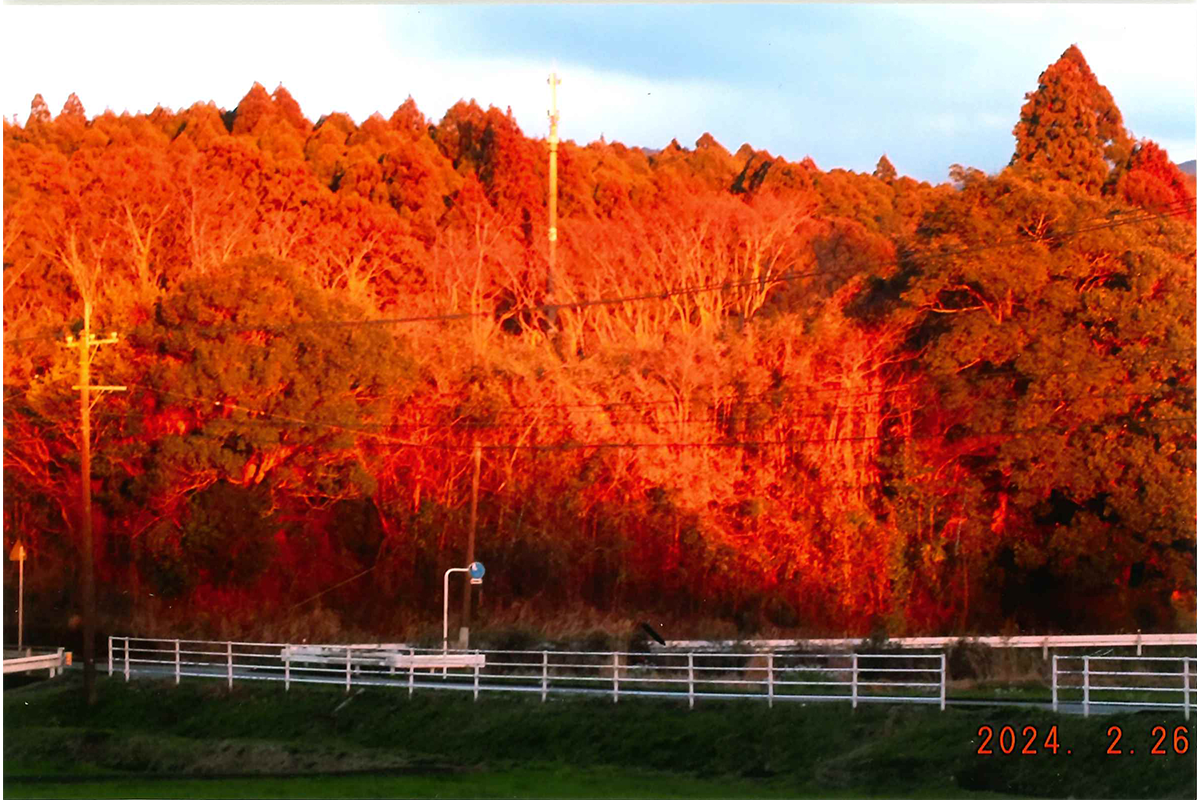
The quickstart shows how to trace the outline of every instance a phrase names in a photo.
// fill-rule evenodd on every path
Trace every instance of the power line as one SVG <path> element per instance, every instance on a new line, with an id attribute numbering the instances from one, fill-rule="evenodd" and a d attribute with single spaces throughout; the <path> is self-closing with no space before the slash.
<path id="1" fill-rule="evenodd" d="M 891 440 L 896 441 L 925 438 L 945 438 L 945 434 L 920 435 L 903 437 L 881 434 L 824 438 L 798 437 L 770 440 L 750 440 L 691 442 L 573 442 L 544 445 L 489 444 L 481 446 L 486 450 L 560 450 L 593 448 L 602 449 L 620 448 L 629 449 L 668 447 L 692 448 L 697 447 L 724 448 L 746 446 L 775 446 L 786 444 L 837 443 L 851 441 Z M 408 441 L 360 427 L 325 422 L 260 411 L 236 404 L 187 395 L 138 384 L 130 384 L 160 394 L 180 397 L 219 407 L 238 409 L 254 415 L 254 419 L 245 421 L 266 423 L 278 421 L 310 427 L 322 427 L 349 433 L 356 433 L 375 438 L 395 446 L 456 451 L 471 449 L 471 445 Z M 1039 426 L 1023 430 L 1011 431 L 1001 430 L 964 435 L 964 439 L 1003 435 L 1022 435 L 1040 431 L 1052 432 L 1055 437 L 1062 433 L 1051 426 Z M 1159 424 L 1165 422 L 1196 422 L 1195 416 L 1161 418 L 1146 420 L 1133 420 L 1134 425 Z M 1087 425 L 1110 425 L 1115 423 L 1092 422 Z"/>
<path id="2" fill-rule="evenodd" d="M 665 301 L 671 298 L 739 288 L 765 287 L 808 278 L 861 275 L 869 267 L 891 265 L 891 261 L 866 262 L 855 268 L 816 270 L 800 273 L 788 273 L 769 278 L 747 279 L 678 287 L 625 296 L 516 307 L 505 313 L 511 316 L 532 313 L 650 301 Z M 221 330 L 248 331 L 280 331 L 297 328 L 320 327 L 374 326 L 426 322 L 454 321 L 474 317 L 494 317 L 495 311 L 481 311 L 439 315 L 429 315 L 368 320 L 316 321 L 297 322 L 282 326 L 256 326 L 222 327 Z M 1188 208 L 1121 219 L 1099 225 L 1046 235 L 1043 239 L 1065 239 L 1079 234 L 1171 217 L 1194 212 L 1196 208 L 1195 201 L 1189 201 Z M 1035 243 L 1030 237 L 1015 237 L 1010 240 L 923 254 L 922 259 L 948 258 L 1003 247 Z"/>
<path id="3" fill-rule="evenodd" d="M 796 393 L 783 388 L 737 396 L 695 399 L 687 406 L 713 415 L 687 420 L 664 420 L 639 417 L 614 418 L 609 414 L 617 408 L 634 411 L 678 404 L 678 400 L 634 400 L 609 403 L 578 404 L 510 405 L 500 408 L 481 407 L 484 415 L 534 415 L 567 411 L 596 415 L 597 420 L 610 426 L 663 426 L 723 424 L 722 413 L 730 420 L 744 419 L 745 412 L 763 408 L 779 411 L 762 422 L 767 425 L 802 419 L 819 419 L 874 414 L 887 418 L 917 410 L 923 406 L 885 406 L 881 412 L 867 412 L 853 405 L 840 405 L 835 409 L 817 412 L 787 410 L 811 408 L 814 400 L 818 405 L 911 392 L 913 384 L 867 390 L 851 390 L 846 387 L 821 387 Z M 1127 398 L 1144 398 L 1158 403 L 1173 404 L 1176 399 L 1187 399 L 1188 386 L 1172 387 L 1159 380 L 1147 391 L 1112 392 L 1071 397 L 1002 397 L 986 399 L 985 406 L 1001 404 L 1008 406 L 1070 403 Z M 361 432 L 371 429 L 501 430 L 530 428 L 529 422 L 488 422 L 467 419 L 459 421 L 393 421 L 374 423 L 365 422 L 345 429 Z M 231 402 L 181 393 L 140 384 L 131 384 L 155 393 L 201 403 L 239 410 L 255 416 L 270 415 L 267 411 Z M 470 400 L 455 404 L 422 405 L 422 411 L 450 413 L 460 411 Z M 578 421 L 534 420 L 539 428 L 576 426 Z M 1050 370 L 1037 374 L 1041 377 L 1077 375 L 1078 370 Z M 1010 367 L 991 371 L 986 377 L 1024 374 Z M 1155 391 L 1165 389 L 1170 393 L 1181 392 L 1186 396 L 1178 398 L 1154 397 Z M 297 425 L 324 424 L 305 418 L 285 418 Z M 1162 352 L 1194 354 L 1192 349 L 1170 349 Z M 814 393 L 827 395 L 825 400 L 809 396 Z M 764 397 L 779 398 L 775 400 L 751 399 Z M 375 395 L 369 399 L 376 400 L 386 396 Z"/>
<path id="4" fill-rule="evenodd" d="M 566 309 L 581 309 L 599 306 L 651 301 L 665 301 L 672 298 L 742 288 L 771 286 L 811 278 L 861 275 L 871 267 L 888 266 L 896 262 L 889 261 L 864 262 L 855 268 L 814 270 L 799 273 L 791 272 L 771 277 L 726 281 L 664 289 L 625 296 L 589 299 L 552 304 L 517 306 L 505 313 L 512 316 Z M 904 255 L 910 260 L 916 255 L 924 261 L 954 257 L 998 248 L 1030 244 L 1053 239 L 1062 240 L 1081 234 L 1193 213 L 1197 207 L 1195 201 L 1190 199 L 1167 205 L 1161 212 L 1119 212 L 1139 215 L 1108 220 L 1108 215 L 1083 220 L 1106 219 L 1102 224 L 1057 232 L 1049 232 L 1039 240 L 1025 235 L 994 242 L 920 254 L 910 252 Z M 359 320 L 316 320 L 293 322 L 282 325 L 264 324 L 233 324 L 206 326 L 196 324 L 180 325 L 175 329 L 195 329 L 211 333 L 264 331 L 279 332 L 302 328 L 327 327 L 358 327 L 435 322 L 447 322 L 475 318 L 495 317 L 494 310 Z M 34 340 L 54 340 L 53 335 L 5 339 L 5 345 Z M 1173 209 L 1179 203 L 1185 204 Z"/>

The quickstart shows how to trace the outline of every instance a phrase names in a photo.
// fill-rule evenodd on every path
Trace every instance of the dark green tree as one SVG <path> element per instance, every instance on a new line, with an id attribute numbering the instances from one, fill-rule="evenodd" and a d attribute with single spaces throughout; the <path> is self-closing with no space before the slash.
<path id="1" fill-rule="evenodd" d="M 1195 306 L 1194 237 L 1186 221 L 1172 218 L 1099 225 L 1128 212 L 1078 188 L 1069 191 L 1030 181 L 1023 170 L 1008 170 L 994 178 L 967 176 L 962 190 L 929 214 L 920 233 L 920 248 L 905 259 L 901 312 L 911 320 L 908 348 L 921 354 L 915 368 L 939 400 L 918 413 L 919 431 L 938 445 L 910 444 L 906 475 L 923 483 L 924 508 L 930 517 L 906 533 L 943 553 L 939 570 L 985 569 L 988 591 L 975 601 L 1026 626 L 1065 627 L 1120 621 L 1132 627 L 1171 627 L 1173 620 L 1136 611 L 1139 607 L 1167 609 L 1172 592 L 1195 591 Z"/>
<path id="2" fill-rule="evenodd" d="M 369 322 L 364 312 L 303 281 L 294 265 L 262 256 L 227 263 L 216 275 L 184 282 L 158 304 L 153 317 L 132 334 L 131 418 L 124 459 L 132 478 L 121 492 L 131 506 L 142 506 L 142 525 L 148 514 L 173 521 L 180 535 L 197 513 L 194 496 L 219 484 L 248 490 L 264 486 L 272 504 L 297 509 L 326 506 L 343 498 L 368 496 L 375 491 L 375 480 L 363 454 L 385 429 L 394 403 L 402 402 L 413 387 L 412 362 L 401 339 L 389 327 L 349 322 Z"/>
<path id="3" fill-rule="evenodd" d="M 1128 160 L 1133 147 L 1133 140 L 1123 126 L 1122 116 L 1108 90 L 1098 82 L 1077 46 L 1073 45 L 1040 75 L 1037 91 L 1027 93 L 1020 119 L 1013 132 L 1017 142 L 1011 165 L 1024 167 L 1035 180 L 1054 179 L 1068 181 L 1090 192 L 1098 191 L 1116 179 Z"/>

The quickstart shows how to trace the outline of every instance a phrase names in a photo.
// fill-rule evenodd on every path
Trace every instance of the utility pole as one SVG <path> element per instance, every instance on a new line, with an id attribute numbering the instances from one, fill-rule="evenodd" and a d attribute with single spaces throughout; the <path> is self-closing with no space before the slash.
<path id="1" fill-rule="evenodd" d="M 93 348 L 103 344 L 117 343 L 118 337 L 114 331 L 101 340 L 91 333 L 91 300 L 84 297 L 84 324 L 81 338 L 68 337 L 66 347 L 79 347 L 79 384 L 71 388 L 80 390 L 81 432 L 81 474 L 83 549 L 83 636 L 84 684 L 87 703 L 92 706 L 96 701 L 95 634 L 96 619 L 91 496 L 91 431 L 90 416 L 92 391 L 125 391 L 127 387 L 107 385 L 90 386 L 90 363 L 93 356 Z"/>
<path id="2" fill-rule="evenodd" d="M 559 117 L 556 100 L 557 86 L 561 82 L 556 72 L 552 72 L 548 80 L 551 90 L 551 108 L 548 112 L 550 123 L 549 145 L 550 149 L 549 164 L 549 197 L 548 201 L 549 217 L 549 265 L 546 284 L 546 302 L 548 306 L 548 316 L 551 328 L 555 327 L 557 310 L 554 306 L 554 273 L 556 265 L 557 218 L 557 165 L 558 125 Z"/>
<path id="3" fill-rule="evenodd" d="M 473 472 L 470 517 L 466 559 L 466 563 L 471 564 L 475 562 L 475 539 L 477 523 L 477 509 L 481 462 L 481 446 L 477 436 L 474 441 L 473 454 L 474 468 Z M 468 580 L 464 585 L 461 628 L 460 629 L 460 648 L 466 649 L 469 642 L 470 607 L 471 597 L 471 584 Z"/>
<path id="4" fill-rule="evenodd" d="M 10 560 L 18 561 L 19 567 L 18 621 L 18 635 L 17 650 L 21 651 L 23 647 L 23 568 L 26 557 L 26 551 L 22 542 L 18 537 L 10 554 Z"/>

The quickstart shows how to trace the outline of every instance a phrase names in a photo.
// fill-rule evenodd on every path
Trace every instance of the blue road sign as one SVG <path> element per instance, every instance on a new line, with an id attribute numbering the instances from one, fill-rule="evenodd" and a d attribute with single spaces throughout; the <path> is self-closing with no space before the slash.
<path id="1" fill-rule="evenodd" d="M 482 579 L 485 573 L 485 566 L 480 562 L 477 561 L 470 564 L 468 568 L 469 576 L 473 579 Z"/>

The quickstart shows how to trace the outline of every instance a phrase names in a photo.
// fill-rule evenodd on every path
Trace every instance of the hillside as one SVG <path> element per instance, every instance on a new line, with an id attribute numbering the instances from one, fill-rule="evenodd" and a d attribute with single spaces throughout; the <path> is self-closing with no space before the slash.
<path id="1" fill-rule="evenodd" d="M 462 101 L 432 122 L 411 101 L 358 125 L 341 113 L 308 120 L 286 90 L 254 86 L 232 111 L 207 103 L 146 114 L 88 116 L 74 95 L 56 117 L 38 97 L 26 125 L 4 124 L 5 538 L 19 531 L 38 568 L 27 571 L 27 631 L 58 630 L 80 609 L 79 361 L 64 337 L 82 333 L 86 298 L 93 332 L 117 332 L 119 343 L 96 349 L 91 382 L 128 387 L 96 399 L 93 424 L 92 509 L 104 630 L 334 638 L 346 631 L 399 638 L 439 628 L 443 571 L 476 558 L 489 570 L 473 612 L 487 623 L 585 628 L 652 617 L 672 620 L 676 631 L 855 633 L 1174 630 L 1195 628 L 1195 188 L 1157 145 L 1126 132 L 1116 105 L 1074 46 L 1041 75 L 1019 116 L 1012 164 L 995 176 L 955 164 L 951 183 L 935 186 L 900 177 L 884 155 L 872 175 L 787 161 L 746 144 L 732 152 L 709 135 L 651 153 L 615 142 L 559 145 L 557 253 L 549 250 L 547 141 L 523 133 L 509 114 Z"/>

